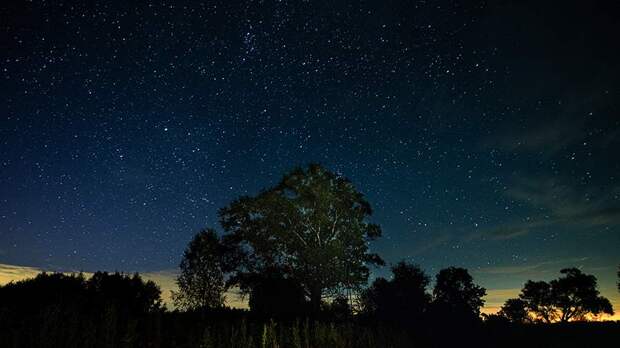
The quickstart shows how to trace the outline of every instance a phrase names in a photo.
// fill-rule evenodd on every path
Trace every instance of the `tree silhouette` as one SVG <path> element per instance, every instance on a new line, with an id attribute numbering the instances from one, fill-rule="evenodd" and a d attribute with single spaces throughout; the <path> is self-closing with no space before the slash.
<path id="1" fill-rule="evenodd" d="M 486 290 L 478 285 L 474 284 L 472 276 L 463 268 L 449 267 L 440 271 L 436 277 L 436 283 L 433 292 L 433 305 L 434 309 L 443 315 L 449 316 L 455 319 L 470 320 L 477 320 L 480 315 L 480 309 L 484 303 L 483 296 L 486 296 Z"/>
<path id="2" fill-rule="evenodd" d="M 149 320 L 163 313 L 161 306 L 160 289 L 151 281 L 145 281 L 137 274 L 131 276 L 119 273 L 96 272 L 89 280 L 81 274 L 42 273 L 33 278 L 0 286 L 0 342 L 0 346 L 23 347 L 121 347 L 156 346 L 152 343 L 157 340 L 156 335 L 149 335 L 148 330 L 154 321 Z"/>
<path id="3" fill-rule="evenodd" d="M 519 298 L 524 301 L 527 309 L 540 321 L 549 322 L 557 321 L 562 322 L 587 320 L 589 315 L 613 314 L 613 308 L 608 299 L 599 294 L 596 277 L 582 273 L 578 268 L 568 268 L 560 271 L 564 276 L 547 283 L 543 281 L 534 282 L 529 280 L 525 285 Z"/>
<path id="4" fill-rule="evenodd" d="M 242 283 L 251 287 L 244 292 L 249 292 L 249 307 L 254 312 L 269 317 L 282 318 L 293 317 L 303 312 L 307 306 L 304 291 L 300 284 L 293 279 L 286 278 L 276 270 L 272 270 L 269 272 L 258 275 L 254 274 L 248 275 L 253 278 L 245 281 Z"/>
<path id="5" fill-rule="evenodd" d="M 508 299 L 502 307 L 498 313 L 498 315 L 504 318 L 513 323 L 526 323 L 530 321 L 527 309 L 526 304 L 522 299 L 517 298 L 515 299 Z"/>
<path id="6" fill-rule="evenodd" d="M 389 321 L 401 323 L 410 323 L 420 321 L 430 302 L 430 295 L 425 291 L 430 281 L 429 277 L 416 265 L 410 264 L 402 261 L 392 267 L 393 278 L 389 281 L 383 278 L 377 278 L 369 288 L 362 293 L 361 300 L 364 311 L 368 314 L 382 321 Z"/>
<path id="7" fill-rule="evenodd" d="M 571 320 L 585 320 L 587 314 L 599 315 L 600 313 L 613 314 L 613 310 L 609 300 L 601 296 L 597 288 L 597 281 L 595 276 L 582 273 L 578 268 L 568 268 L 560 271 L 565 276 L 555 280 L 551 281 L 552 292 L 555 303 L 560 312 L 560 321 L 565 322 Z"/>
<path id="8" fill-rule="evenodd" d="M 124 311 L 132 313 L 148 313 L 157 310 L 161 307 L 160 288 L 152 281 L 146 281 L 145 283 L 137 273 L 130 277 L 130 276 L 120 273 L 96 272 L 86 283 L 86 288 L 90 291 L 94 292 L 99 299 L 108 305 L 112 304 Z"/>
<path id="9" fill-rule="evenodd" d="M 224 291 L 226 290 L 224 278 L 224 264 L 226 250 L 213 228 L 202 231 L 195 236 L 186 249 L 180 265 L 181 272 L 177 278 L 178 291 L 172 293 L 172 298 L 176 306 L 185 309 L 201 309 L 221 307 L 224 302 Z"/>
<path id="10" fill-rule="evenodd" d="M 313 163 L 307 169 L 299 168 L 285 175 L 278 185 L 253 197 L 241 197 L 220 211 L 222 226 L 229 234 L 226 238 L 227 243 L 236 244 L 245 254 L 238 271 L 248 273 L 261 273 L 266 269 L 277 269 L 287 277 L 297 280 L 302 286 L 315 312 L 319 310 L 322 298 L 328 293 L 334 295 L 343 289 L 353 289 L 365 283 L 369 274 L 368 264 L 381 263 L 380 257 L 368 252 L 368 242 L 380 236 L 381 232 L 379 226 L 366 222 L 371 213 L 371 207 L 362 194 L 358 192 L 350 181 Z"/>
<path id="11" fill-rule="evenodd" d="M 543 321 L 549 323 L 557 320 L 557 312 L 555 308 L 553 296 L 551 290 L 551 286 L 549 283 L 542 281 L 533 281 L 529 280 L 525 284 L 519 297 L 526 305 L 527 310 L 535 316 L 537 321 Z"/>

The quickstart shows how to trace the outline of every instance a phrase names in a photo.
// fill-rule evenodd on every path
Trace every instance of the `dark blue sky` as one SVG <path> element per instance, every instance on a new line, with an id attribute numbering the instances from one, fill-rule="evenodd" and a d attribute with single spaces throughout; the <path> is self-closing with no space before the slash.
<path id="1" fill-rule="evenodd" d="M 519 288 L 525 279 L 554 278 L 563 266 L 578 266 L 598 276 L 607 288 L 613 287 L 614 270 L 620 262 L 620 163 L 615 149 L 620 148 L 620 58 L 614 20 L 618 5 L 580 2 L 555 3 L 428 1 L 226 1 L 203 2 L 102 2 L 97 5 L 56 1 L 0 4 L 0 90 L 4 99 L 0 109 L 0 263 L 60 270 L 97 270 L 156 271 L 176 268 L 185 245 L 200 228 L 217 225 L 217 210 L 241 194 L 251 194 L 276 183 L 283 173 L 297 165 L 319 162 L 351 179 L 375 207 L 374 220 L 384 228 L 384 237 L 372 247 L 392 263 L 406 257 L 432 273 L 450 264 L 469 268 L 482 283 L 493 288 Z"/>

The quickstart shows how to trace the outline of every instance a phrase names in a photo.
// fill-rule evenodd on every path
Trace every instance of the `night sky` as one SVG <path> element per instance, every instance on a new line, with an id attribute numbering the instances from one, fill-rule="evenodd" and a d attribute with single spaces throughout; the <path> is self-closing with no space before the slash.
<path id="1" fill-rule="evenodd" d="M 190 238 L 203 227 L 218 227 L 217 210 L 239 196 L 272 186 L 291 168 L 316 161 L 351 179 L 374 206 L 373 221 L 381 225 L 385 235 L 371 247 L 389 262 L 405 259 L 420 264 L 430 275 L 449 265 L 467 267 L 479 283 L 490 289 L 490 308 L 516 292 L 527 279 L 546 280 L 557 277 L 561 268 L 574 265 L 598 277 L 603 292 L 620 311 L 615 274 L 620 261 L 620 49 L 617 33 L 619 6 L 602 2 L 555 2 L 383 1 L 219 1 L 130 2 L 4 1 L 0 6 L 0 265 L 15 272 L 23 266 L 62 271 L 120 270 L 153 273 L 174 271 Z M 386 275 L 387 269 L 377 269 L 374 275 Z"/>

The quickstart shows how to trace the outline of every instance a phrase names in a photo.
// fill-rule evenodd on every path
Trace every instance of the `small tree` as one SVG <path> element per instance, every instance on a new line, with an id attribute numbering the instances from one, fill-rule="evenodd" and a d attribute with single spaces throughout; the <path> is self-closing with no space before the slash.
<path id="1" fill-rule="evenodd" d="M 468 319 L 478 319 L 480 315 L 480 309 L 484 303 L 483 297 L 486 295 L 486 289 L 475 284 L 472 277 L 465 268 L 449 267 L 440 271 L 436 277 L 436 283 L 433 292 L 433 304 L 436 310 L 444 314 L 455 318 Z"/>
<path id="2" fill-rule="evenodd" d="M 508 299 L 502 307 L 498 313 L 498 315 L 513 323 L 526 323 L 530 321 L 527 309 L 526 304 L 523 300 L 518 298 Z"/>
<path id="3" fill-rule="evenodd" d="M 177 278 L 178 292 L 173 292 L 172 297 L 174 302 L 177 307 L 185 309 L 201 309 L 221 307 L 225 299 L 224 295 L 225 287 L 223 264 L 226 252 L 217 235 L 213 229 L 208 229 L 202 231 L 196 235 L 190 243 L 185 251 L 180 267 L 181 272 Z"/>
<path id="4" fill-rule="evenodd" d="M 576 268 L 568 268 L 560 271 L 564 276 L 547 283 L 543 281 L 536 282 L 528 281 L 525 285 L 520 296 L 529 312 L 533 314 L 538 320 L 550 323 L 557 321 L 562 322 L 587 320 L 589 315 L 614 314 L 611 304 L 607 298 L 601 296 L 597 288 L 597 281 L 594 276 L 585 274 Z"/>

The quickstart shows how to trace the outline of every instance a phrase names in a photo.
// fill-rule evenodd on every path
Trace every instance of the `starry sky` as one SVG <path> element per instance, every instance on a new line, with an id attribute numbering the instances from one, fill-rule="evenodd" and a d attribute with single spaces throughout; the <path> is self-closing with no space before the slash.
<path id="1" fill-rule="evenodd" d="M 383 226 L 384 236 L 371 247 L 389 262 L 405 259 L 420 264 L 430 275 L 451 264 L 468 268 L 477 281 L 489 289 L 489 307 L 496 306 L 519 289 L 526 279 L 545 280 L 557 277 L 561 268 L 574 265 L 597 276 L 603 292 L 620 310 L 614 275 L 620 260 L 620 160 L 616 149 L 620 148 L 620 51 L 614 22 L 619 9 L 613 2 L 575 2 L 470 1 L 218 1 L 94 1 L 4 1 L 0 6 L 0 266 L 14 274 L 23 270 L 111 270 L 173 273 L 189 240 L 202 227 L 218 227 L 217 210 L 236 198 L 275 184 L 288 169 L 316 161 L 350 178 L 374 206 L 373 221 Z M 386 275 L 387 269 L 376 269 L 373 275 Z"/>

